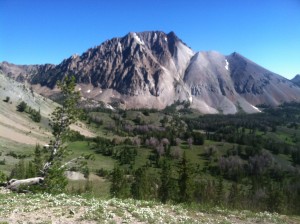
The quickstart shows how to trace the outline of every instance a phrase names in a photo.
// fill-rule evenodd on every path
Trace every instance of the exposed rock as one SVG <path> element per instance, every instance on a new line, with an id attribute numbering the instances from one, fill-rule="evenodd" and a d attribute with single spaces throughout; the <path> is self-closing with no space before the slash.
<path id="1" fill-rule="evenodd" d="M 36 91 L 49 97 L 57 97 L 57 92 L 48 89 L 55 89 L 56 81 L 62 79 L 67 75 L 75 75 L 78 87 L 84 99 L 92 99 L 96 101 L 107 103 L 121 102 L 122 108 L 134 108 L 141 107 L 161 109 L 176 101 L 189 101 L 192 107 L 197 109 L 204 113 L 235 113 L 240 109 L 250 113 L 258 111 L 254 105 L 261 104 L 277 105 L 287 101 L 300 101 L 300 88 L 292 82 L 280 76 L 265 69 L 237 53 L 226 56 L 214 51 L 195 53 L 172 32 L 168 34 L 158 31 L 137 33 L 131 32 L 121 38 L 115 38 L 108 40 L 96 47 L 89 49 L 81 55 L 73 55 L 56 66 L 48 64 L 42 65 L 18 66 L 4 62 L 0 64 L 0 69 L 7 75 L 21 82 L 27 81 L 32 84 Z"/>
<path id="2" fill-rule="evenodd" d="M 300 87 L 300 74 L 297 74 L 291 81 L 295 84 Z"/>

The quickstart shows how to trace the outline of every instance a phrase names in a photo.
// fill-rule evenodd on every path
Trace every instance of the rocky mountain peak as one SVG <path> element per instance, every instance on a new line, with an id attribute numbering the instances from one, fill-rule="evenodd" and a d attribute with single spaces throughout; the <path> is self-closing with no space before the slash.
<path id="1" fill-rule="evenodd" d="M 161 31 L 147 31 L 143 32 L 130 32 L 124 36 L 110 39 L 95 47 L 89 49 L 81 55 L 73 55 L 57 65 L 14 65 L 6 62 L 0 63 L 0 71 L 5 74 L 19 81 L 28 81 L 34 86 L 38 84 L 40 92 L 54 88 L 57 81 L 62 79 L 66 76 L 72 75 L 76 76 L 77 86 L 83 97 L 108 103 L 116 101 L 121 102 L 125 108 L 149 107 L 162 108 L 176 101 L 189 101 L 192 107 L 204 113 L 235 113 L 240 109 L 249 112 L 260 112 L 254 105 L 261 104 L 277 105 L 286 101 L 300 101 L 300 88 L 296 86 L 295 80 L 300 79 L 295 77 L 292 82 L 260 66 L 236 52 L 226 56 L 216 51 L 200 52 L 195 52 L 190 48 L 173 32 L 166 33 Z"/>
<path id="2" fill-rule="evenodd" d="M 297 74 L 291 81 L 295 84 L 299 86 L 300 86 L 300 74 Z"/>

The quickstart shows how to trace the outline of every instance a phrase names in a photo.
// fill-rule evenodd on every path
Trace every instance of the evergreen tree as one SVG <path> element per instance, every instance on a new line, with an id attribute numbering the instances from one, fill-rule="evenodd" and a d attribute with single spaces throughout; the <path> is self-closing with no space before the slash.
<path id="1" fill-rule="evenodd" d="M 36 176 L 36 172 L 35 165 L 34 166 L 33 162 L 29 161 L 27 167 L 26 165 L 26 170 L 25 174 L 26 173 L 25 177 L 27 178 L 31 178 Z"/>
<path id="2" fill-rule="evenodd" d="M 193 176 L 192 170 L 189 166 L 188 161 L 186 157 L 186 153 L 184 152 L 183 156 L 179 164 L 179 177 L 178 181 L 179 191 L 179 201 L 182 202 L 191 202 L 193 198 L 194 189 L 194 185 L 192 179 L 192 174 Z"/>
<path id="3" fill-rule="evenodd" d="M 21 159 L 14 167 L 11 172 L 10 175 L 10 179 L 14 178 L 15 179 L 22 179 L 26 178 L 26 170 L 25 163 L 24 159 Z"/>
<path id="4" fill-rule="evenodd" d="M 269 184 L 267 194 L 267 209 L 271 212 L 282 212 L 283 210 L 285 199 L 284 195 L 282 191 L 279 187 L 274 184 Z"/>
<path id="5" fill-rule="evenodd" d="M 239 200 L 239 190 L 238 185 L 235 181 L 234 183 L 232 183 L 229 194 L 228 199 L 228 203 L 231 208 L 236 208 L 238 200 Z"/>
<path id="6" fill-rule="evenodd" d="M 39 109 L 39 111 L 33 110 L 29 113 L 32 115 L 30 115 L 32 120 L 35 122 L 37 122 L 37 123 L 41 121 L 41 114 Z"/>
<path id="7" fill-rule="evenodd" d="M 219 176 L 216 188 L 216 190 L 215 205 L 216 205 L 220 206 L 224 204 L 223 202 L 224 198 L 224 192 L 225 194 L 223 180 L 222 176 Z"/>
<path id="8" fill-rule="evenodd" d="M 123 170 L 121 170 L 119 166 L 115 166 L 113 170 L 111 176 L 111 182 L 110 193 L 112 197 L 123 198 L 128 198 L 130 195 L 130 186 L 126 177 Z"/>
<path id="9" fill-rule="evenodd" d="M 65 170 L 60 168 L 60 164 L 59 163 L 55 163 L 51 168 L 52 169 L 49 169 L 45 178 L 45 182 L 44 187 L 45 185 L 46 192 L 54 194 L 59 194 L 64 192 L 65 190 L 65 188 L 68 183 L 67 179 L 64 173 L 65 173 Z"/>
<path id="10" fill-rule="evenodd" d="M 143 167 L 136 170 L 134 176 L 134 181 L 131 187 L 131 191 L 132 195 L 135 199 L 146 200 L 147 200 L 150 198 L 151 194 L 151 186 L 149 180 L 149 176 L 147 175 L 147 171 L 145 167 Z"/>
<path id="11" fill-rule="evenodd" d="M 24 112 L 26 110 L 27 106 L 27 105 L 23 100 L 21 103 L 17 105 L 17 111 L 22 112 Z"/>
<path id="12" fill-rule="evenodd" d="M 169 161 L 165 158 L 164 158 L 162 162 L 162 168 L 161 172 L 160 177 L 161 184 L 159 190 L 159 197 L 161 201 L 161 202 L 165 203 L 169 200 L 170 200 L 172 195 L 172 191 L 175 187 L 172 180 L 171 173 L 171 166 Z"/>
<path id="13" fill-rule="evenodd" d="M 193 132 L 192 134 L 195 146 L 196 145 L 203 145 L 204 143 L 204 138 L 203 134 L 202 134 L 199 132 Z"/>
<path id="14" fill-rule="evenodd" d="M 33 163 L 35 167 L 35 171 L 36 175 L 40 175 L 41 173 L 41 171 L 43 167 L 42 155 L 40 147 L 41 146 L 37 144 L 35 148 L 34 155 Z"/>
<path id="15" fill-rule="evenodd" d="M 65 146 L 63 146 L 64 141 L 66 140 L 70 132 L 69 126 L 74 123 L 79 119 L 81 110 L 79 110 L 77 106 L 79 99 L 79 92 L 75 91 L 75 78 L 74 76 L 70 78 L 66 76 L 63 82 L 58 82 L 57 85 L 60 89 L 64 99 L 62 106 L 56 108 L 51 116 L 50 123 L 51 128 L 54 139 L 51 143 L 49 150 L 49 153 L 46 164 L 43 166 L 42 173 L 45 177 L 45 184 L 49 191 L 51 191 L 51 188 L 55 187 L 57 189 L 52 189 L 53 191 L 58 193 L 63 191 L 67 183 L 64 173 L 67 167 L 61 163 L 63 159 L 68 153 Z"/>
<path id="16" fill-rule="evenodd" d="M 0 170 L 0 184 L 6 181 L 7 178 L 5 174 Z"/>

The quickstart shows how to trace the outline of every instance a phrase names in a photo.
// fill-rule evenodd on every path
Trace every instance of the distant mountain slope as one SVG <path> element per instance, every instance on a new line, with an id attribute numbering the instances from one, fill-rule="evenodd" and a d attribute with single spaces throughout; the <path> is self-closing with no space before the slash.
<path id="1" fill-rule="evenodd" d="M 299 86 L 300 86 L 300 74 L 297 74 L 291 81 L 295 84 Z"/>
<path id="2" fill-rule="evenodd" d="M 48 125 L 48 117 L 58 105 L 58 104 L 34 92 L 27 84 L 18 82 L 4 75 L 0 71 L 0 149 L 8 141 L 31 145 L 49 143 L 49 140 L 52 135 Z M 22 101 L 26 102 L 30 107 L 36 110 L 40 110 L 42 117 L 43 117 L 40 123 L 33 122 L 26 113 L 21 113 L 16 110 L 16 106 Z M 90 132 L 85 128 L 73 125 L 72 129 L 76 130 L 87 136 L 94 136 L 94 134 Z M 5 145 L 8 150 L 12 145 Z M 8 96 L 9 101 L 5 102 Z"/>
<path id="3" fill-rule="evenodd" d="M 0 141 L 1 143 L 3 138 L 12 141 L 24 144 L 34 145 L 38 143 L 40 144 L 44 144 L 48 142 L 51 135 L 51 133 L 47 128 L 47 123 L 49 122 L 43 119 L 41 123 L 35 123 L 24 113 L 18 112 L 15 107 L 22 101 L 26 102 L 29 106 L 36 110 L 40 110 L 43 117 L 47 117 L 54 109 L 57 104 L 35 93 L 30 90 L 27 85 L 17 82 L 7 77 L 0 73 Z M 8 96 L 10 101 L 6 102 L 2 101 L 7 98 Z"/>
<path id="4" fill-rule="evenodd" d="M 77 87 L 85 98 L 89 98 L 100 101 L 109 102 L 119 101 L 124 108 L 151 107 L 160 109 L 176 101 L 189 101 L 192 107 L 197 109 L 204 113 L 235 113 L 240 110 L 251 113 L 260 111 L 254 105 L 262 104 L 277 105 L 287 101 L 300 101 L 300 88 L 290 81 L 265 69 L 237 53 L 225 56 L 217 52 L 194 52 L 172 32 L 167 34 L 159 31 L 136 33 L 132 32 L 122 37 L 108 40 L 96 47 L 90 49 L 81 55 L 74 55 L 55 66 L 50 64 L 29 66 L 18 66 L 7 63 L 0 64 L 0 70 L 19 81 L 29 81 L 37 92 L 50 97 L 54 92 L 48 90 L 54 88 L 57 80 L 61 80 L 65 75 L 75 75 L 77 82 Z"/>

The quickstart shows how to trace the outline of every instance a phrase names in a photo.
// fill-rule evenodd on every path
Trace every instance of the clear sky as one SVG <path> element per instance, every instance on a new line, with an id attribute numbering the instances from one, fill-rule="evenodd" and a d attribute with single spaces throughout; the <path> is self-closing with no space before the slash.
<path id="1" fill-rule="evenodd" d="M 56 64 L 75 53 L 81 54 L 89 48 L 100 44 L 105 40 L 126 35 L 130 31 L 136 32 L 158 30 L 166 32 L 174 31 L 186 44 L 196 51 L 215 50 L 227 55 L 235 51 L 240 53 L 251 60 L 274 72 L 289 78 L 300 73 L 300 0 L 0 0 L 0 61 L 7 61 L 17 64 L 31 64 L 52 63 Z"/>

